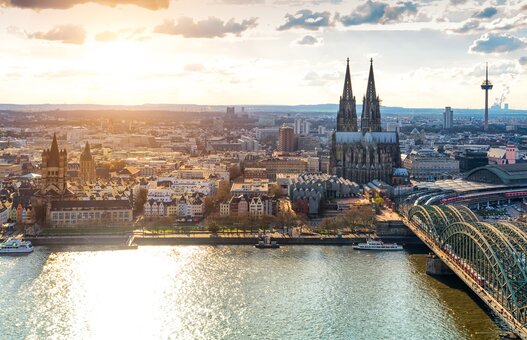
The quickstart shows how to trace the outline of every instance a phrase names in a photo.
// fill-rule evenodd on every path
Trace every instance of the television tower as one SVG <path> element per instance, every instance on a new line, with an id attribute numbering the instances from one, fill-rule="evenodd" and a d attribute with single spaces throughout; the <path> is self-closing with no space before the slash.
<path id="1" fill-rule="evenodd" d="M 492 83 L 488 80 L 488 63 L 486 63 L 486 78 L 484 82 L 482 84 L 480 89 L 485 90 L 485 107 L 484 126 L 484 130 L 487 131 L 488 129 L 488 91 L 492 89 L 493 87 Z"/>

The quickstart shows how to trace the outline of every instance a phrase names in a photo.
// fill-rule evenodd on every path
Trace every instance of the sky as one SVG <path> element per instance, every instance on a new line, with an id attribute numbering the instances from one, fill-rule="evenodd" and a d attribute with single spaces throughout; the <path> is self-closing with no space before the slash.
<path id="1" fill-rule="evenodd" d="M 482 108 L 484 96 L 480 86 L 485 74 L 485 63 L 489 62 L 489 77 L 495 86 L 490 94 L 491 102 L 509 103 L 510 108 L 527 109 L 527 0 L 423 0 L 419 1 L 323 0 L 0 0 L 0 102 L 18 104 L 102 104 L 137 105 L 149 103 L 219 105 L 268 104 L 277 105 L 337 103 L 342 92 L 346 63 L 349 56 L 354 96 L 360 104 L 365 91 L 370 58 L 373 58 L 377 90 L 384 106 L 427 107 Z"/>

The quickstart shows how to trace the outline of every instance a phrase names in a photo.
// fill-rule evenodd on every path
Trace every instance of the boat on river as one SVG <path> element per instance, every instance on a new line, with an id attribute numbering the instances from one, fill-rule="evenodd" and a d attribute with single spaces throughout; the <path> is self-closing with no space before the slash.
<path id="1" fill-rule="evenodd" d="M 255 246 L 255 247 L 260 249 L 273 248 L 279 248 L 280 246 L 276 241 L 272 241 L 271 238 L 272 237 L 267 235 L 263 238 L 260 238 Z"/>
<path id="2" fill-rule="evenodd" d="M 25 255 L 33 252 L 33 247 L 30 241 L 24 241 L 17 239 L 8 239 L 0 244 L 0 255 Z"/>
<path id="3" fill-rule="evenodd" d="M 388 251 L 397 251 L 404 250 L 403 246 L 396 243 L 390 243 L 390 244 L 382 242 L 381 240 L 367 239 L 366 243 L 360 243 L 357 245 L 351 246 L 354 248 L 352 249 L 363 250 Z"/>

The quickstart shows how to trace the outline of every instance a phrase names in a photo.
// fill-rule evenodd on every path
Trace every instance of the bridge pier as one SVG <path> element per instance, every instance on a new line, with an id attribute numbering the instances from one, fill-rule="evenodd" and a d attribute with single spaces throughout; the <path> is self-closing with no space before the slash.
<path id="1" fill-rule="evenodd" d="M 430 275 L 452 275 L 454 274 L 446 264 L 439 258 L 434 254 L 432 253 L 428 255 L 427 254 L 426 263 L 426 273 Z"/>

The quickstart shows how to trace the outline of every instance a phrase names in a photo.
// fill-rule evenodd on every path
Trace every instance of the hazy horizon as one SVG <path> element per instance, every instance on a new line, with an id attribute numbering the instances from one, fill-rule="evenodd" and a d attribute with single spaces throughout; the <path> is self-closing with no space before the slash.
<path id="1" fill-rule="evenodd" d="M 310 112 L 337 113 L 339 105 L 334 103 L 302 104 L 220 104 L 167 103 L 147 103 L 134 105 L 118 104 L 93 104 L 83 103 L 61 104 L 46 103 L 36 104 L 0 103 L 0 110 L 11 111 L 53 110 L 63 111 L 74 110 L 102 110 L 109 109 L 116 110 L 120 109 L 125 110 L 137 110 L 135 111 L 150 110 L 170 111 L 179 112 L 221 112 L 227 107 L 235 107 L 236 113 L 240 114 L 243 107 L 246 113 L 253 113 L 285 110 L 285 112 Z M 410 111 L 414 110 L 433 111 L 444 111 L 445 107 L 414 107 L 388 106 L 382 105 L 380 110 L 393 110 Z M 508 113 L 512 114 L 517 113 L 527 113 L 527 109 L 517 109 L 511 106 L 508 110 L 489 107 L 489 111 L 491 115 L 498 112 L 501 114 Z M 473 108 L 451 107 L 455 111 L 484 112 L 484 107 L 478 108 Z M 358 109 L 362 109 L 362 104 L 357 104 Z"/>

